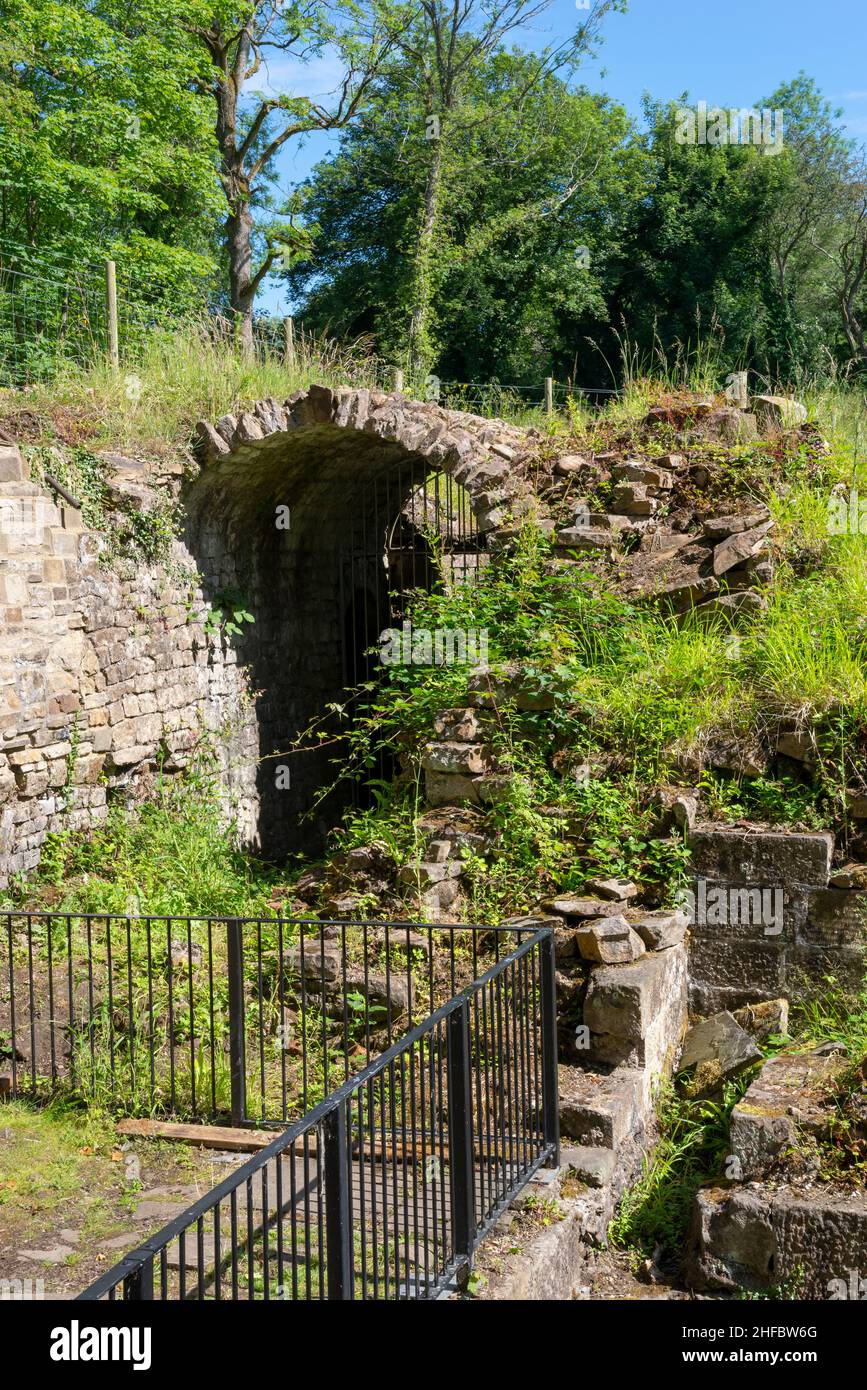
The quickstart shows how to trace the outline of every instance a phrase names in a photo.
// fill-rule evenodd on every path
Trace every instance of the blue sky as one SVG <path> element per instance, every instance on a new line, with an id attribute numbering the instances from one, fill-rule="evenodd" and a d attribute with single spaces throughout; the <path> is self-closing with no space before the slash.
<path id="1" fill-rule="evenodd" d="M 848 133 L 867 143 L 867 0 L 691 0 L 632 0 L 627 13 L 608 17 L 598 59 L 585 66 L 581 77 L 593 90 L 605 90 L 639 118 L 644 93 L 667 100 L 688 91 L 692 100 L 727 107 L 752 106 L 802 69 L 815 79 L 833 105 L 842 108 Z M 271 64 L 268 84 L 276 90 L 294 91 L 325 98 L 335 87 L 340 73 L 328 57 L 303 68 L 295 64 Z M 583 17 L 573 0 L 555 0 L 530 29 L 516 32 L 516 40 L 528 48 L 566 37 Z M 325 155 L 336 137 L 319 135 L 283 151 L 279 167 L 281 183 L 287 190 L 302 180 L 317 161 Z M 272 281 L 259 300 L 259 308 L 275 313 L 289 312 L 284 286 Z"/>

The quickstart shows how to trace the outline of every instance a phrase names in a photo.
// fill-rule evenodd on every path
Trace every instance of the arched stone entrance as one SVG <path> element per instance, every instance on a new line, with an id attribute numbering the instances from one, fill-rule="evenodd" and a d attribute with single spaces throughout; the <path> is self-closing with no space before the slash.
<path id="1" fill-rule="evenodd" d="M 304 729 L 345 698 L 344 690 L 371 675 L 366 651 L 383 629 L 401 618 L 393 595 L 441 581 L 424 538 L 432 526 L 446 532 L 462 557 L 456 568 L 483 549 L 486 536 L 529 504 L 520 464 L 527 451 L 527 434 L 500 423 L 446 412 L 436 406 L 360 391 L 312 388 L 281 405 L 270 399 L 245 413 L 198 426 L 204 468 L 184 489 L 188 544 L 203 577 L 206 595 L 217 607 L 247 609 L 255 619 L 230 639 L 236 659 L 247 668 L 258 730 L 258 837 L 264 854 L 277 857 L 295 848 L 313 849 L 340 807 L 324 805 L 316 822 L 303 821 L 321 787 L 333 779 L 334 742 L 280 759 Z M 334 737 L 335 723 L 322 724 Z"/>

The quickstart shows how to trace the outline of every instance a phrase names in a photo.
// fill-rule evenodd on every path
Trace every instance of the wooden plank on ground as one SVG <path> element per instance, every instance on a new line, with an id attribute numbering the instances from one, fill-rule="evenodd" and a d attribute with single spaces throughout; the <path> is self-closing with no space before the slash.
<path id="1" fill-rule="evenodd" d="M 119 1121 L 116 1126 L 116 1133 L 131 1137 L 162 1139 L 209 1148 L 235 1152 L 253 1152 L 266 1148 L 275 1138 L 278 1132 L 216 1126 L 196 1125 L 146 1119 L 129 1118 Z M 311 1136 L 311 1141 L 315 1144 L 315 1136 Z"/>

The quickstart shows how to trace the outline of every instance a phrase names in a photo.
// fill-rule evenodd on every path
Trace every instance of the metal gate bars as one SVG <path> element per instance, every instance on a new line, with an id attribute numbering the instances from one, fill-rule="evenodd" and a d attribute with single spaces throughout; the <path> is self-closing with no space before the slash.
<path id="1" fill-rule="evenodd" d="M 558 1139 L 553 934 L 545 929 L 527 933 L 491 966 L 363 1066 L 212 1191 L 91 1285 L 80 1298 L 185 1300 L 429 1299 L 467 1276 L 476 1247 L 495 1220 L 541 1165 L 558 1162 Z"/>

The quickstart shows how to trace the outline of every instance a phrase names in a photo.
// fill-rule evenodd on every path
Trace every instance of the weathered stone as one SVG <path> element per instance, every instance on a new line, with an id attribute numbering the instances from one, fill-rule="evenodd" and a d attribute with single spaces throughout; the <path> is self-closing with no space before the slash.
<path id="1" fill-rule="evenodd" d="M 485 733 L 487 724 L 475 708 L 458 708 L 442 711 L 434 717 L 434 729 L 438 738 L 450 742 L 469 744 L 478 743 Z"/>
<path id="2" fill-rule="evenodd" d="M 732 1010 L 732 1014 L 738 1024 L 758 1041 L 764 1041 L 773 1036 L 784 1036 L 788 1033 L 789 1001 L 783 998 L 748 1004 L 738 1009 Z"/>
<path id="3" fill-rule="evenodd" d="M 850 863 L 832 874 L 829 881 L 831 888 L 850 890 L 867 890 L 867 864 L 857 863 Z"/>
<path id="4" fill-rule="evenodd" d="M 625 900 L 613 901 L 605 898 L 566 894 L 555 898 L 546 899 L 543 905 L 548 910 L 566 917 L 579 919 L 598 918 L 622 911 L 626 906 Z"/>
<path id="5" fill-rule="evenodd" d="M 723 1083 L 760 1059 L 761 1054 L 752 1038 L 736 1021 L 727 1010 L 694 1024 L 685 1037 L 678 1065 L 680 1073 L 692 1073 L 682 1081 L 683 1090 L 692 1098 L 714 1094 Z"/>
<path id="6" fill-rule="evenodd" d="M 805 1191 L 787 1186 L 769 1189 L 727 1187 L 701 1188 L 696 1197 L 688 1271 L 689 1283 L 699 1289 L 766 1291 L 792 1281 L 800 1299 L 863 1299 L 867 1286 L 861 1282 L 867 1266 L 867 1203 L 861 1191 L 847 1193 L 819 1188 Z"/>
<path id="7" fill-rule="evenodd" d="M 802 1136 L 819 1134 L 828 1127 L 832 1108 L 827 1099 L 826 1090 L 846 1067 L 846 1059 L 839 1056 L 817 1056 L 813 1054 L 782 1054 L 767 1060 L 731 1113 L 730 1134 L 731 1151 L 739 1165 L 739 1176 L 746 1179 L 762 1176 L 789 1151 L 797 1149 L 802 1142 Z"/>
<path id="8" fill-rule="evenodd" d="M 572 527 L 558 530 L 556 536 L 557 545 L 563 548 L 579 551 L 605 550 L 610 549 L 617 543 L 617 533 L 610 529 L 603 529 L 587 527 Z"/>
<path id="9" fill-rule="evenodd" d="M 617 486 L 612 494 L 611 507 L 614 512 L 618 512 L 631 516 L 640 516 L 649 517 L 654 515 L 658 505 L 656 499 L 648 495 L 647 487 L 640 483 L 628 483 Z"/>
<path id="10" fill-rule="evenodd" d="M 610 1072 L 599 1070 L 560 1066 L 559 1071 L 559 1104 L 561 1133 L 564 1137 L 577 1140 L 581 1145 L 616 1150 L 642 1121 L 644 1113 L 640 1073 L 625 1068 Z"/>
<path id="11" fill-rule="evenodd" d="M 605 1188 L 612 1182 L 617 1161 L 617 1155 L 610 1149 L 583 1145 L 562 1147 L 560 1157 L 561 1167 L 580 1181 L 592 1188 Z"/>
<path id="12" fill-rule="evenodd" d="M 499 700 L 513 701 L 519 709 L 534 710 L 545 710 L 553 708 L 555 703 L 554 693 L 549 689 L 535 690 L 519 663 L 508 663 L 496 668 L 484 668 L 472 672 L 468 681 L 468 688 L 471 693 L 471 703 L 477 707 L 495 706 Z"/>
<path id="13" fill-rule="evenodd" d="M 673 486 L 673 479 L 671 474 L 655 464 L 645 462 L 637 460 L 628 460 L 616 466 L 613 472 L 614 482 L 639 483 L 651 488 L 667 490 Z"/>
<path id="14" fill-rule="evenodd" d="M 290 949 L 284 956 L 284 969 L 290 980 L 304 980 L 309 984 L 318 984 L 319 988 L 324 988 L 327 983 L 337 981 L 342 975 L 343 959 L 341 949 L 337 946 L 311 938 L 305 941 L 303 952 L 301 946 Z"/>
<path id="15" fill-rule="evenodd" d="M 585 960 L 607 964 L 625 964 L 636 960 L 644 954 L 646 948 L 642 940 L 623 917 L 619 915 L 585 923 L 575 931 L 575 938 L 581 955 Z"/>
<path id="16" fill-rule="evenodd" d="M 796 925 L 796 939 L 800 944 L 829 947 L 860 947 L 867 943 L 867 890 L 850 887 L 844 888 L 831 887 L 809 891 L 806 897 L 806 917 Z"/>
<path id="17" fill-rule="evenodd" d="M 688 925 L 686 914 L 679 910 L 663 910 L 644 914 L 633 922 L 633 927 L 644 943 L 648 950 L 657 951 L 670 948 L 683 942 Z"/>
<path id="18" fill-rule="evenodd" d="M 651 1024 L 665 1006 L 666 996 L 671 987 L 673 961 L 671 952 L 649 954 L 629 965 L 603 967 L 592 972 L 584 1007 L 584 1021 L 593 1033 L 608 1034 L 624 1039 L 637 1040 L 644 1038 Z"/>
<path id="19" fill-rule="evenodd" d="M 640 890 L 635 884 L 628 880 L 616 878 L 605 879 L 595 878 L 588 881 L 587 886 L 592 893 L 610 901 L 623 901 L 628 902 L 639 896 Z"/>
<path id="20" fill-rule="evenodd" d="M 699 827 L 689 839 L 693 868 L 697 875 L 732 883 L 783 884 L 798 883 L 827 887 L 834 845 L 834 836 L 826 832 L 795 832 L 707 827 Z"/>
<path id="21" fill-rule="evenodd" d="M 732 535 L 720 542 L 714 549 L 713 562 L 713 573 L 718 576 L 755 555 L 766 542 L 767 533 L 773 523 L 768 520 L 757 528 Z"/>
<path id="22" fill-rule="evenodd" d="M 578 472 L 590 466 L 588 462 L 584 457 L 577 455 L 565 455 L 558 459 L 554 466 L 554 471 L 558 474 L 565 476 Z"/>
<path id="23" fill-rule="evenodd" d="M 481 745 L 475 745 L 441 741 L 427 744 L 422 755 L 422 766 L 427 772 L 459 774 L 463 776 L 477 776 L 490 768 L 491 760 Z"/>
<path id="24" fill-rule="evenodd" d="M 402 883 L 417 887 L 421 890 L 428 888 L 433 884 L 460 877 L 463 870 L 462 862 L 455 860 L 450 860 L 445 862 L 430 862 L 410 863 L 401 867 L 398 874 L 398 879 Z"/>
<path id="25" fill-rule="evenodd" d="M 733 535 L 751 531 L 769 521 L 768 509 L 762 506 L 735 514 L 719 516 L 706 519 L 702 524 L 704 535 L 711 541 L 721 541 Z"/>
<path id="26" fill-rule="evenodd" d="M 794 428 L 806 422 L 808 414 L 807 408 L 800 402 L 794 399 L 775 395 L 759 395 L 751 398 L 751 407 L 756 417 L 760 430 L 778 428 L 789 429 Z"/>
<path id="27" fill-rule="evenodd" d="M 790 731 L 781 733 L 777 741 L 777 752 L 794 760 L 810 764 L 816 761 L 817 752 L 812 732 L 808 730 L 801 731 Z"/>

